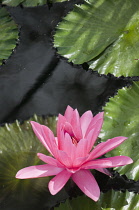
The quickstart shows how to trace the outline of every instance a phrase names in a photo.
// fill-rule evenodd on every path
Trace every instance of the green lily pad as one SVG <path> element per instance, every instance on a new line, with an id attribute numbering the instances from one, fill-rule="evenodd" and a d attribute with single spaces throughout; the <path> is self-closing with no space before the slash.
<path id="1" fill-rule="evenodd" d="M 137 195 L 131 192 L 126 191 L 125 193 L 120 192 L 116 192 L 112 190 L 106 193 L 101 193 L 100 199 L 96 202 L 93 201 L 89 198 L 85 196 L 81 196 L 71 200 L 68 200 L 64 203 L 59 205 L 61 206 L 58 207 L 54 209 L 57 210 L 73 210 L 78 209 L 83 210 L 85 209 L 90 210 L 94 209 L 95 210 L 132 210 L 137 210 L 137 209 L 139 205 L 139 195 Z"/>
<path id="2" fill-rule="evenodd" d="M 15 48 L 18 36 L 18 28 L 14 21 L 12 19 L 9 15 L 9 14 L 5 8 L 0 8 L 0 64 L 2 64 L 3 60 L 7 59 L 11 54 L 13 49 Z"/>
<path id="3" fill-rule="evenodd" d="M 20 4 L 24 5 L 22 6 L 31 7 L 38 6 L 47 4 L 48 1 L 46 0 L 2 0 L 2 4 L 10 6 L 18 6 Z M 49 2 L 55 3 L 56 2 L 62 2 L 67 0 L 49 0 Z"/>
<path id="4" fill-rule="evenodd" d="M 132 0 L 134 1 L 126 0 L 123 1 L 119 0 L 115 1 L 111 0 L 97 0 L 99 1 L 91 0 L 85 0 L 84 5 L 75 5 L 74 9 L 66 16 L 58 26 L 54 38 L 54 46 L 58 48 L 58 53 L 67 58 L 71 61 L 76 64 L 81 64 L 90 60 L 95 59 L 90 63 L 90 68 L 97 70 L 101 73 L 106 74 L 111 73 L 117 76 L 125 75 L 126 76 L 139 75 L 139 70 L 138 72 L 139 64 L 139 54 L 138 50 L 139 44 L 139 40 L 138 36 L 139 30 L 138 26 L 139 18 L 139 0 Z"/>
<path id="5" fill-rule="evenodd" d="M 21 180 L 15 178 L 17 171 L 25 167 L 31 166 L 45 163 L 39 160 L 37 156 L 37 152 L 41 152 L 45 154 L 49 155 L 47 151 L 44 147 L 36 137 L 28 120 L 21 124 L 17 121 L 12 124 L 6 124 L 4 127 L 0 127 L 0 196 L 0 203 L 1 209 L 5 210 L 10 209 L 10 210 L 15 209 L 28 209 L 26 210 L 32 209 L 37 210 L 41 208 L 44 203 L 46 207 L 51 207 L 59 201 L 63 200 L 67 194 L 64 189 L 60 193 L 55 196 L 53 196 L 49 193 L 47 185 L 51 177 L 39 178 L 35 179 Z M 51 129 L 55 131 L 56 127 L 56 119 L 57 118 L 53 117 L 46 119 L 39 117 L 35 116 L 34 118 L 30 119 L 46 125 Z"/>
<path id="6" fill-rule="evenodd" d="M 128 178 L 135 179 L 133 180 L 138 180 L 139 178 L 139 82 L 134 82 L 133 86 L 132 86 L 128 88 L 124 88 L 119 90 L 117 95 L 113 98 L 111 98 L 104 108 L 105 113 L 104 116 L 104 122 L 100 136 L 103 142 L 104 141 L 111 138 L 118 136 L 123 136 L 128 137 L 128 139 L 118 147 L 106 154 L 106 156 L 112 156 L 123 155 L 128 156 L 132 158 L 134 162 L 133 163 L 129 165 L 116 168 L 115 169 L 121 174 L 126 174 Z"/>
<path id="7" fill-rule="evenodd" d="M 2 0 L 2 4 L 10 6 L 19 6 L 17 5 L 21 4 L 25 6 L 31 6 L 29 7 L 43 5 L 47 3 L 47 0 Z"/>
<path id="8" fill-rule="evenodd" d="M 124 30 L 124 33 L 120 35 L 118 39 L 114 42 L 114 44 L 107 48 L 102 55 L 98 56 L 98 58 L 90 62 L 90 68 L 94 70 L 99 72 L 101 74 L 106 74 L 110 73 L 118 77 L 119 76 L 139 76 L 139 50 L 138 52 L 139 44 L 139 29 L 138 25 L 139 21 L 139 11 L 137 11 L 132 17 L 128 24 L 127 25 Z"/>

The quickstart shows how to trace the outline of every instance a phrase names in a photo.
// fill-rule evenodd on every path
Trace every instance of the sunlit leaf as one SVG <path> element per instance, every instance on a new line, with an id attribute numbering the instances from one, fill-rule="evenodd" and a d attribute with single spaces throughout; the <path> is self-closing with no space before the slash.
<path id="1" fill-rule="evenodd" d="M 122 76 L 120 75 L 128 76 L 139 75 L 139 54 L 138 50 L 139 44 L 139 40 L 138 36 L 139 32 L 138 24 L 139 18 L 139 0 L 125 0 L 123 1 L 119 0 L 115 1 L 111 0 L 97 0 L 99 1 L 91 0 L 89 1 L 85 0 L 84 4 L 80 5 L 75 5 L 74 10 L 69 13 L 62 21 L 58 26 L 54 38 L 54 46 L 58 48 L 58 53 L 69 59 L 69 60 L 76 64 L 81 64 L 88 61 L 93 60 L 90 64 L 90 68 L 97 70 L 102 74 L 106 74 L 111 73 L 117 76 Z"/>
<path id="2" fill-rule="evenodd" d="M 107 156 L 111 156 L 124 155 L 131 157 L 133 159 L 134 163 L 126 166 L 116 168 L 117 171 L 121 174 L 126 174 L 129 178 L 137 180 L 139 179 L 139 82 L 135 82 L 132 86 L 128 88 L 124 88 L 119 90 L 117 95 L 113 98 L 111 98 L 104 108 L 105 113 L 104 118 L 104 123 L 102 128 L 102 132 L 100 136 L 102 139 L 104 141 L 110 138 L 118 136 L 123 136 L 128 137 L 128 139 L 118 147 L 106 154 Z"/>
<path id="3" fill-rule="evenodd" d="M 97 58 L 90 62 L 90 68 L 97 71 L 101 74 L 106 74 L 110 73 L 116 76 L 122 76 L 120 75 L 127 76 L 138 76 L 139 74 L 139 50 L 138 52 L 139 44 L 139 29 L 138 25 L 139 19 L 139 11 L 137 11 L 132 17 L 131 19 L 125 28 L 124 31 L 115 42 L 111 46 L 106 49 L 104 53 Z"/>
<path id="4" fill-rule="evenodd" d="M 68 200 L 64 203 L 63 204 L 61 203 L 59 207 L 55 208 L 55 210 L 73 210 L 77 209 L 84 210 L 84 209 L 91 210 L 113 210 L 137 210 L 137 209 L 139 205 L 139 195 L 137 195 L 131 192 L 128 192 L 128 191 L 124 193 L 120 192 L 110 191 L 106 193 L 101 193 L 101 195 L 97 203 L 93 201 L 89 198 L 85 196 L 81 196 L 73 199 L 72 200 Z"/>
<path id="5" fill-rule="evenodd" d="M 12 19 L 9 15 L 9 14 L 5 8 L 0 8 L 0 64 L 2 64 L 2 61 L 8 58 L 11 54 L 13 49 L 15 48 L 17 39 L 18 37 L 18 28 L 14 21 Z"/>
<path id="6" fill-rule="evenodd" d="M 32 165 L 45 164 L 36 156 L 37 152 L 41 152 L 49 155 L 47 151 L 37 138 L 35 136 L 30 125 L 29 121 L 25 121 L 22 125 L 17 121 L 12 124 L 6 124 L 4 127 L 0 127 L 0 196 L 0 205 L 3 210 L 8 209 L 23 209 L 37 209 L 42 208 L 43 203 L 51 207 L 57 202 L 57 200 L 61 201 L 66 194 L 64 192 L 64 188 L 60 195 L 53 196 L 49 193 L 47 185 L 50 177 L 41 178 L 24 180 L 20 180 L 15 178 L 17 171 L 25 167 L 32 166 Z M 32 120 L 37 121 L 42 124 L 49 126 L 49 128 L 55 131 L 56 121 L 55 117 L 49 118 L 46 120 L 42 118 L 35 116 Z"/>

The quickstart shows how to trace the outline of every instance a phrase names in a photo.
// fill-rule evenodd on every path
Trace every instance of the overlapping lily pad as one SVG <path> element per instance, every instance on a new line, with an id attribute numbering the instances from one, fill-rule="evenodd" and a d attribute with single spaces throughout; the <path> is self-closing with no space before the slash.
<path id="1" fill-rule="evenodd" d="M 54 196 L 50 195 L 47 185 L 50 178 L 48 177 L 35 179 L 23 180 L 19 180 L 15 178 L 17 171 L 25 167 L 33 165 L 44 164 L 43 162 L 39 160 L 37 156 L 37 152 L 41 152 L 45 154 L 48 154 L 47 150 L 44 147 L 40 142 L 35 136 L 30 125 L 29 120 L 20 125 L 18 121 L 14 122 L 16 123 L 10 124 L 6 124 L 4 127 L 0 127 L 0 196 L 0 205 L 3 210 L 8 209 L 39 209 L 45 203 L 46 207 L 51 207 L 58 201 L 60 202 L 66 194 L 60 191 L 61 194 Z M 46 120 L 42 118 L 35 116 L 32 120 L 37 121 L 42 124 L 46 124 L 51 128 L 49 129 L 55 130 L 56 122 L 55 117 L 49 118 Z"/>
<path id="2" fill-rule="evenodd" d="M 104 108 L 105 113 L 104 118 L 104 123 L 102 128 L 102 132 L 100 136 L 102 139 L 104 141 L 110 138 L 118 136 L 124 136 L 128 137 L 128 139 L 118 147 L 106 154 L 106 156 L 110 156 L 125 155 L 130 157 L 133 159 L 134 163 L 126 166 L 116 168 L 117 171 L 121 174 L 125 174 L 130 178 L 135 180 L 139 180 L 139 82 L 134 82 L 133 86 L 131 86 L 128 88 L 124 88 L 118 91 L 118 94 L 113 98 L 111 98 Z"/>
<path id="3" fill-rule="evenodd" d="M 134 1 L 127 0 L 123 1 L 119 0 L 115 1 L 111 0 L 97 0 L 99 1 L 91 0 L 89 1 L 85 0 L 84 5 L 75 5 L 74 10 L 67 15 L 58 26 L 56 33 L 54 37 L 54 46 L 58 48 L 58 53 L 69 59 L 69 60 L 76 64 L 81 64 L 88 61 L 93 60 L 90 64 L 90 68 L 97 70 L 102 74 L 106 74 L 111 73 L 117 76 L 134 76 L 139 75 L 139 54 L 138 50 L 139 44 L 139 37 L 138 39 L 139 29 L 138 25 L 139 19 L 139 0 L 132 0 Z"/>
<path id="4" fill-rule="evenodd" d="M 9 15 L 9 14 L 5 8 L 0 8 L 0 64 L 2 64 L 2 61 L 8 58 L 11 54 L 13 49 L 15 48 L 18 36 L 18 28 L 14 21 L 12 19 Z"/>
<path id="5" fill-rule="evenodd" d="M 106 193 L 101 193 L 100 199 L 96 202 L 93 201 L 89 198 L 85 196 L 81 196 L 77 198 L 70 200 L 68 200 L 64 203 L 59 205 L 61 206 L 58 207 L 54 209 L 56 210 L 73 210 L 78 209 L 83 210 L 85 209 L 90 210 L 94 209 L 95 210 L 132 210 L 137 210 L 137 209 L 139 205 L 139 195 L 137 195 L 131 192 L 128 192 L 128 191 L 124 193 L 120 192 L 110 191 Z"/>
<path id="6" fill-rule="evenodd" d="M 2 0 L 2 2 L 4 5 L 13 6 L 19 6 L 17 5 L 22 4 L 23 6 L 30 7 L 39 6 L 47 4 L 48 1 L 46 0 Z M 65 1 L 67 0 L 49 0 L 50 3 L 61 2 Z"/>

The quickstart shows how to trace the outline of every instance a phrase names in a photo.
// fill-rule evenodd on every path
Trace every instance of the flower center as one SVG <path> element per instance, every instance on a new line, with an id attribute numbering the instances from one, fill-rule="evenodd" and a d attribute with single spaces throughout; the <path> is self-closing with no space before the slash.
<path id="1" fill-rule="evenodd" d="M 77 141 L 74 137 L 71 137 L 72 141 L 72 143 L 76 146 L 78 142 Z"/>

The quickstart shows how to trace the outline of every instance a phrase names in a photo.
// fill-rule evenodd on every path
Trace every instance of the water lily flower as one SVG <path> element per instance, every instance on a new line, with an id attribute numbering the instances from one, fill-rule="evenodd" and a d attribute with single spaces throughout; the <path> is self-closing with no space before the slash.
<path id="1" fill-rule="evenodd" d="M 118 146 L 128 138 L 121 136 L 113 138 L 94 146 L 96 140 L 100 132 L 102 126 L 103 120 L 103 112 L 100 113 L 93 117 L 92 112 L 88 111 L 86 112 L 80 117 L 77 109 L 73 110 L 69 105 L 65 112 L 64 116 L 60 115 L 58 116 L 57 129 L 57 137 L 54 137 L 53 132 L 49 128 L 45 126 L 35 122 L 31 122 L 34 132 L 38 138 L 51 155 L 52 156 L 48 156 L 38 152 L 37 156 L 46 164 L 27 167 L 20 170 L 16 173 L 16 178 L 21 179 L 37 178 L 42 177 L 52 176 L 57 175 L 49 181 L 48 187 L 51 194 L 54 195 L 60 191 L 64 186 L 70 178 L 74 181 L 81 190 L 89 197 L 95 201 L 99 199 L 100 194 L 100 190 L 98 185 L 94 177 L 89 169 L 95 169 L 110 176 L 109 172 L 106 168 L 116 167 L 125 165 L 130 164 L 133 162 L 131 158 L 126 156 L 118 156 L 106 158 L 98 159 L 101 156 Z"/>

